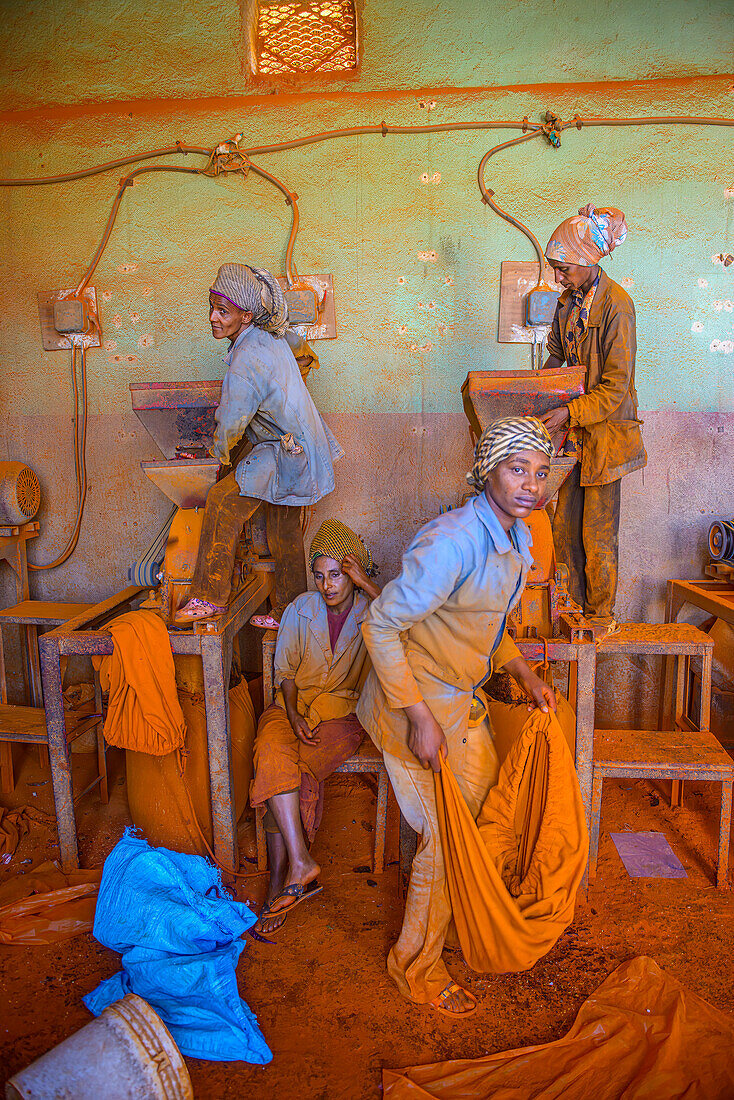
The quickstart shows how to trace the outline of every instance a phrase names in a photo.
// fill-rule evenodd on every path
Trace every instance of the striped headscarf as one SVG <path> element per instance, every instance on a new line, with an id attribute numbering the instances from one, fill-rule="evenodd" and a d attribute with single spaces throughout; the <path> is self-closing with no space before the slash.
<path id="1" fill-rule="evenodd" d="M 544 452 L 550 459 L 555 451 L 551 438 L 542 422 L 535 417 L 506 417 L 494 421 L 483 432 L 476 445 L 472 470 L 467 475 L 467 481 L 479 492 L 483 489 L 490 472 L 506 459 L 523 450 L 534 450 Z"/>
<path id="2" fill-rule="evenodd" d="M 596 209 L 591 203 L 579 209 L 579 214 L 563 221 L 554 232 L 549 242 L 545 253 L 548 260 L 582 266 L 594 266 L 603 256 L 610 255 L 614 248 L 623 243 L 627 235 L 627 227 L 624 214 L 615 208 L 604 208 Z"/>
<path id="3" fill-rule="evenodd" d="M 288 321 L 287 306 L 283 292 L 275 277 L 268 270 L 254 268 L 243 264 L 229 263 L 221 266 L 210 292 L 220 295 L 241 310 L 253 313 L 253 324 L 277 337 L 282 337 L 286 332 Z"/>
<path id="4" fill-rule="evenodd" d="M 310 549 L 310 566 L 312 570 L 315 560 L 321 556 L 327 556 L 341 563 L 347 554 L 352 554 L 361 564 L 368 576 L 375 576 L 379 571 L 373 560 L 370 552 L 360 537 L 355 534 L 351 529 L 338 520 L 330 519 L 323 522 L 312 541 Z"/>

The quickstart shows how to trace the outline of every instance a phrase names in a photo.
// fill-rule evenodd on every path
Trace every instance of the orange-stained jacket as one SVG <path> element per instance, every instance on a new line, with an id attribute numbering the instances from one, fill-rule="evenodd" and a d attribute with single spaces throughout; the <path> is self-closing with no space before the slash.
<path id="1" fill-rule="evenodd" d="M 283 612 L 277 637 L 274 668 L 274 680 L 277 690 L 275 703 L 285 710 L 281 686 L 284 679 L 293 679 L 298 690 L 297 711 L 313 725 L 323 721 L 343 717 L 355 711 L 357 701 L 371 665 L 361 632 L 361 626 L 367 614 L 369 600 L 361 590 L 355 588 L 353 605 L 344 623 L 332 654 L 329 633 L 327 605 L 318 591 L 300 594 Z"/>
<path id="2" fill-rule="evenodd" d="M 628 294 L 601 269 L 599 281 L 589 315 L 588 326 L 580 345 L 580 360 L 586 367 L 586 393 L 568 403 L 571 426 L 582 428 L 581 486 L 606 485 L 647 464 L 647 456 L 643 445 L 634 378 L 636 347 L 636 322 L 634 304 Z M 562 335 L 573 304 L 571 291 L 567 290 L 560 297 L 547 343 L 549 355 L 563 362 L 566 356 Z"/>
<path id="3" fill-rule="evenodd" d="M 522 520 L 516 520 L 509 538 L 482 492 L 461 508 L 442 514 L 422 528 L 403 557 L 401 574 L 387 585 L 370 607 L 362 630 L 374 667 L 365 684 L 356 713 L 363 726 L 378 747 L 396 756 L 411 755 L 407 747 L 408 721 L 403 708 L 424 700 L 445 732 L 455 770 L 460 773 L 473 693 L 495 670 L 520 654 L 506 630 L 506 619 L 521 595 L 532 560 L 530 532 Z"/>

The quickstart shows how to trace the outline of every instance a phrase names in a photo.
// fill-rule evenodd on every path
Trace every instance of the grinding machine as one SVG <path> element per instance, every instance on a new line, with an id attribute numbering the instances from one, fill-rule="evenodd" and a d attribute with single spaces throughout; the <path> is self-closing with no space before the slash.
<path id="1" fill-rule="evenodd" d="M 217 476 L 219 462 L 209 456 L 215 425 L 214 415 L 221 396 L 221 381 L 136 383 L 130 385 L 133 410 L 165 458 L 142 462 L 142 469 L 153 483 L 172 502 L 173 510 L 147 552 L 131 568 L 128 578 L 135 583 L 157 589 L 147 606 L 157 606 L 168 620 L 186 601 L 196 562 L 206 497 Z M 256 573 L 272 572 L 275 567 L 268 548 L 264 509 L 262 505 L 245 524 L 237 552 L 232 600 Z"/>

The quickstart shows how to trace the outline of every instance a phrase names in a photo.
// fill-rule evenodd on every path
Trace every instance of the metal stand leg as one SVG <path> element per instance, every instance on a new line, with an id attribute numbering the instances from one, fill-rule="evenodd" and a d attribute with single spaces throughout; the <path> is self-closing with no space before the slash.
<path id="1" fill-rule="evenodd" d="M 596 876 L 600 828 L 600 815 L 603 785 L 603 775 L 594 775 L 592 789 L 592 817 L 591 821 L 588 876 L 589 885 L 594 883 Z"/>
<path id="2" fill-rule="evenodd" d="M 576 678 L 576 728 L 575 765 L 586 816 L 587 827 L 591 832 L 592 810 L 593 751 L 594 743 L 595 707 L 596 647 L 592 642 L 584 645 L 579 645 Z M 582 880 L 582 888 L 586 891 L 589 882 L 587 869 Z"/>
<path id="3" fill-rule="evenodd" d="M 384 766 L 378 774 L 378 784 L 374 849 L 373 864 L 373 873 L 381 873 L 384 869 L 384 859 L 388 790 L 388 777 Z"/>
<path id="4" fill-rule="evenodd" d="M 266 840 L 266 836 L 263 821 L 263 815 L 258 806 L 255 811 L 257 858 L 257 869 L 262 872 L 268 868 L 268 861 Z"/>
<path id="5" fill-rule="evenodd" d="M 213 846 L 216 859 L 226 868 L 238 870 L 238 851 L 232 783 L 231 752 L 229 729 L 229 707 L 228 688 L 231 642 L 227 642 L 223 635 L 204 636 L 201 640 L 210 782 Z"/>
<path id="6" fill-rule="evenodd" d="M 98 764 L 98 773 L 100 777 L 99 790 L 101 802 L 105 805 L 109 803 L 108 783 L 106 763 L 106 746 L 103 733 L 104 722 L 101 718 L 96 725 L 97 754 Z M 102 695 L 99 675 L 95 670 L 94 677 L 94 697 L 95 713 L 102 714 Z"/>
<path id="7" fill-rule="evenodd" d="M 62 869 L 66 872 L 79 867 L 79 860 L 72 790 L 71 757 L 67 743 L 59 652 L 52 642 L 44 644 L 46 638 L 41 638 L 39 643 L 49 754 Z"/>
<path id="8" fill-rule="evenodd" d="M 729 843 L 732 809 L 732 780 L 722 782 L 722 794 L 717 869 L 717 889 L 726 889 L 728 878 Z"/>

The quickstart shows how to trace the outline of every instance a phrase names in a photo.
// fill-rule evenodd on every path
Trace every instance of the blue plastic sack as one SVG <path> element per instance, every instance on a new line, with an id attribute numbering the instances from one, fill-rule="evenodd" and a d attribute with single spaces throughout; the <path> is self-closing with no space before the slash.
<path id="1" fill-rule="evenodd" d="M 184 1055 L 212 1060 L 240 1060 L 266 1065 L 273 1058 L 250 1008 L 239 996 L 236 980 L 236 963 L 245 945 L 240 937 L 257 919 L 247 905 L 233 900 L 222 886 L 220 872 L 204 858 L 149 846 L 146 841 L 127 832 L 105 861 L 96 909 L 93 934 L 101 944 L 122 953 L 122 970 L 83 998 L 85 1005 L 95 1016 L 131 991 L 145 999 L 161 1017 Z"/>

